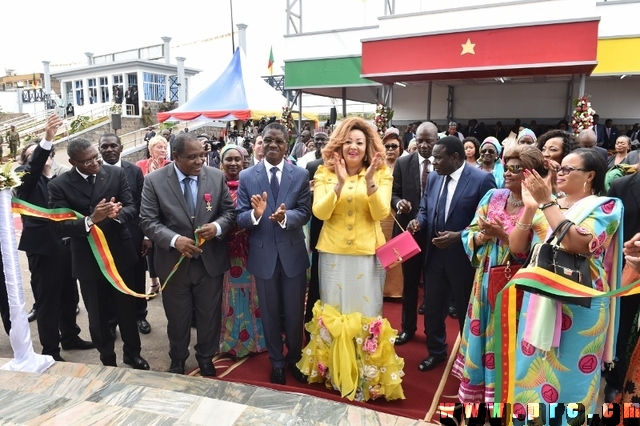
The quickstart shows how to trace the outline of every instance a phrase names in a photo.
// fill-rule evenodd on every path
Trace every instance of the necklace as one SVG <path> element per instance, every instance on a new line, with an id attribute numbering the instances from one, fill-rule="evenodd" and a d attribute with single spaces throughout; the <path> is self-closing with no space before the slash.
<path id="1" fill-rule="evenodd" d="M 560 206 L 560 204 L 557 205 L 563 210 L 567 210 L 571 208 L 575 203 L 575 202 L 572 203 L 566 202 L 566 205 L 564 206 Z M 566 201 L 566 197 L 564 200 Z"/>
<path id="2" fill-rule="evenodd" d="M 518 200 L 516 200 L 513 194 L 514 193 L 510 193 L 507 200 L 509 204 L 515 207 L 521 207 L 525 204 L 524 203 L 522 199 Z"/>

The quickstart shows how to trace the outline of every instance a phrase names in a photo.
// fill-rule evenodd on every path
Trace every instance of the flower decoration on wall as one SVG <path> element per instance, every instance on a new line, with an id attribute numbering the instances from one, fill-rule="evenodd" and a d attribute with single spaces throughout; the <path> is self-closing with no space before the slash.
<path id="1" fill-rule="evenodd" d="M 291 138 L 293 133 L 294 127 L 294 123 L 292 115 L 291 110 L 288 106 L 286 106 L 282 108 L 281 122 L 287 129 L 289 138 Z"/>
<path id="2" fill-rule="evenodd" d="M 390 108 L 378 102 L 376 109 L 376 113 L 374 118 L 374 122 L 377 128 L 379 134 L 382 139 L 393 117 L 394 111 Z"/>
<path id="3" fill-rule="evenodd" d="M 592 128 L 594 124 L 593 120 L 593 116 L 596 112 L 591 107 L 591 103 L 586 95 L 574 100 L 574 111 L 573 111 L 570 124 L 573 131 L 576 136 L 581 130 Z"/>

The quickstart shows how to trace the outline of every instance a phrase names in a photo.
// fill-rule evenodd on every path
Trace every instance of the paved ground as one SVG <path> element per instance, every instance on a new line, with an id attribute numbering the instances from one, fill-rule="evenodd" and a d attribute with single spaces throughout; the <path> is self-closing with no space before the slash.
<path id="1" fill-rule="evenodd" d="M 148 302 L 148 319 L 152 328 L 151 333 L 147 335 L 141 335 L 142 347 L 142 356 L 147 359 L 153 371 L 166 371 L 169 366 L 169 347 L 166 335 L 166 319 L 162 306 L 161 295 Z M 101 364 L 97 350 L 79 351 L 69 351 L 61 350 L 61 356 L 68 361 L 92 364 Z M 19 252 L 22 279 L 26 306 L 26 311 L 30 310 L 33 302 L 33 295 L 29 283 L 30 274 L 28 268 L 26 256 L 23 252 Z M 88 328 L 88 319 L 85 307 L 81 299 L 80 306 L 81 312 L 77 317 L 78 324 L 82 330 L 80 336 L 86 340 L 90 340 Z M 13 358 L 13 352 L 7 335 L 0 328 L 0 358 Z M 36 322 L 29 323 L 35 352 L 40 353 L 42 348 L 39 342 Z M 126 368 L 130 367 L 121 363 L 122 351 L 122 342 L 118 333 L 116 341 L 116 353 L 118 357 L 118 364 Z M 194 352 L 191 348 L 192 356 L 186 361 L 186 369 L 195 368 L 197 364 L 193 356 Z M 192 329 L 192 349 L 195 342 L 195 330 Z"/>

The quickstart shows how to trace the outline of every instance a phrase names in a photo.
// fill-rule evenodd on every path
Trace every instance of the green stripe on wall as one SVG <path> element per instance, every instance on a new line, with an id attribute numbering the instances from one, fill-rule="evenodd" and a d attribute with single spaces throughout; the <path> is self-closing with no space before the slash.
<path id="1" fill-rule="evenodd" d="M 361 69 L 361 57 L 348 57 L 344 58 L 333 58 L 286 62 L 285 65 L 285 88 L 339 87 L 349 86 L 379 85 L 377 83 L 360 77 Z"/>

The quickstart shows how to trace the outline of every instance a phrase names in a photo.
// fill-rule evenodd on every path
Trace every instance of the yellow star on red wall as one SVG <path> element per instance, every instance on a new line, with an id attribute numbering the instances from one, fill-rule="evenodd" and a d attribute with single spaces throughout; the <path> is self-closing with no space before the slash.
<path id="1" fill-rule="evenodd" d="M 465 44 L 461 44 L 462 50 L 460 55 L 471 54 L 475 55 L 475 53 L 474 49 L 476 44 L 471 43 L 470 39 L 468 38 Z"/>

